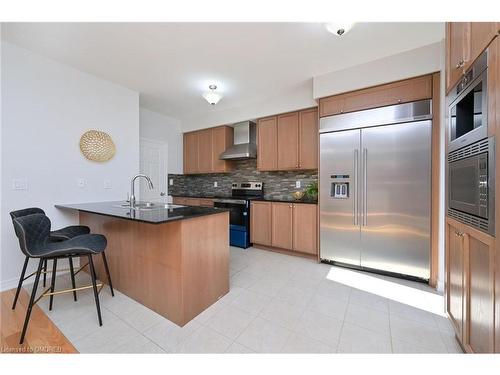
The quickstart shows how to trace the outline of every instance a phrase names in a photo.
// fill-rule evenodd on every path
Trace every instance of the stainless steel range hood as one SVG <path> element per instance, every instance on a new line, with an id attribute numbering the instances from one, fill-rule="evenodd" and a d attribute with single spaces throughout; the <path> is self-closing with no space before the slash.
<path id="1" fill-rule="evenodd" d="M 251 121 L 247 121 L 235 124 L 234 125 L 234 144 L 220 155 L 219 159 L 224 160 L 234 160 L 255 159 L 257 155 L 256 138 L 256 124 Z"/>

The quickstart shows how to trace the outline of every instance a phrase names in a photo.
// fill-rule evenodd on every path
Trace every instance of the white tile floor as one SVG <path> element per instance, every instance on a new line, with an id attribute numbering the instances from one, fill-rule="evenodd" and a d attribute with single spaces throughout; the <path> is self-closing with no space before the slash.
<path id="1" fill-rule="evenodd" d="M 330 353 L 460 353 L 451 325 L 443 315 L 443 298 L 426 285 L 334 267 L 309 260 L 251 248 L 246 250 L 231 247 L 231 291 L 185 326 L 181 328 L 117 291 L 112 299 L 108 288 L 104 288 L 100 295 L 104 325 L 98 326 L 92 291 L 79 292 L 79 302 L 73 302 L 71 293 L 55 297 L 53 311 L 48 311 L 48 298 L 38 302 L 42 308 L 80 352 L 89 353 Z M 69 286 L 69 276 L 63 275 L 57 279 L 56 289 Z M 87 274 L 79 273 L 78 285 L 89 282 Z"/>

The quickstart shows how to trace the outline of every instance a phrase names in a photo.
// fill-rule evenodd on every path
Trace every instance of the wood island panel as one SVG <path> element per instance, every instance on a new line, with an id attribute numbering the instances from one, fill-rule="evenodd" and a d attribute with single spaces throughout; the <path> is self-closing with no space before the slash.
<path id="1" fill-rule="evenodd" d="M 229 291 L 229 213 L 225 212 L 158 224 L 153 224 L 84 212 L 80 212 L 80 223 L 91 228 L 92 233 L 100 233 L 107 237 L 106 255 L 114 288 L 175 323 L 183 326 Z M 100 280 L 107 282 L 100 255 L 93 257 Z"/>

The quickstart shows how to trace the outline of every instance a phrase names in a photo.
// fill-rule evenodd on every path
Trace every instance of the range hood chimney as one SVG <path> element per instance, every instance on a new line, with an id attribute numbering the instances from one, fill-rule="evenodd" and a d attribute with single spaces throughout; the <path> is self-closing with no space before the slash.
<path id="1" fill-rule="evenodd" d="M 256 136 L 256 124 L 251 121 L 239 122 L 241 123 L 234 124 L 234 144 L 220 155 L 219 159 L 224 160 L 237 160 L 254 159 L 257 157 Z"/>

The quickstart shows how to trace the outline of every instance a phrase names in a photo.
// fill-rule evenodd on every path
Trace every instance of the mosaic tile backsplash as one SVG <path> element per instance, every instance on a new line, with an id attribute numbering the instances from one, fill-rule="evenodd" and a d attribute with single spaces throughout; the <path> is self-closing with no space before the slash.
<path id="1" fill-rule="evenodd" d="M 173 178 L 173 186 L 169 186 L 169 194 L 176 196 L 231 196 L 231 182 L 256 181 L 264 182 L 264 197 L 267 199 L 290 199 L 292 193 L 298 190 L 304 190 L 308 184 L 318 179 L 318 175 L 317 170 L 299 171 L 284 171 L 270 172 L 258 171 L 256 167 L 257 162 L 255 158 L 246 160 L 235 161 L 235 171 L 224 173 L 191 175 L 173 174 L 168 175 L 169 180 Z M 301 189 L 295 188 L 295 181 L 301 180 Z M 217 182 L 218 187 L 214 187 L 214 182 Z"/>

